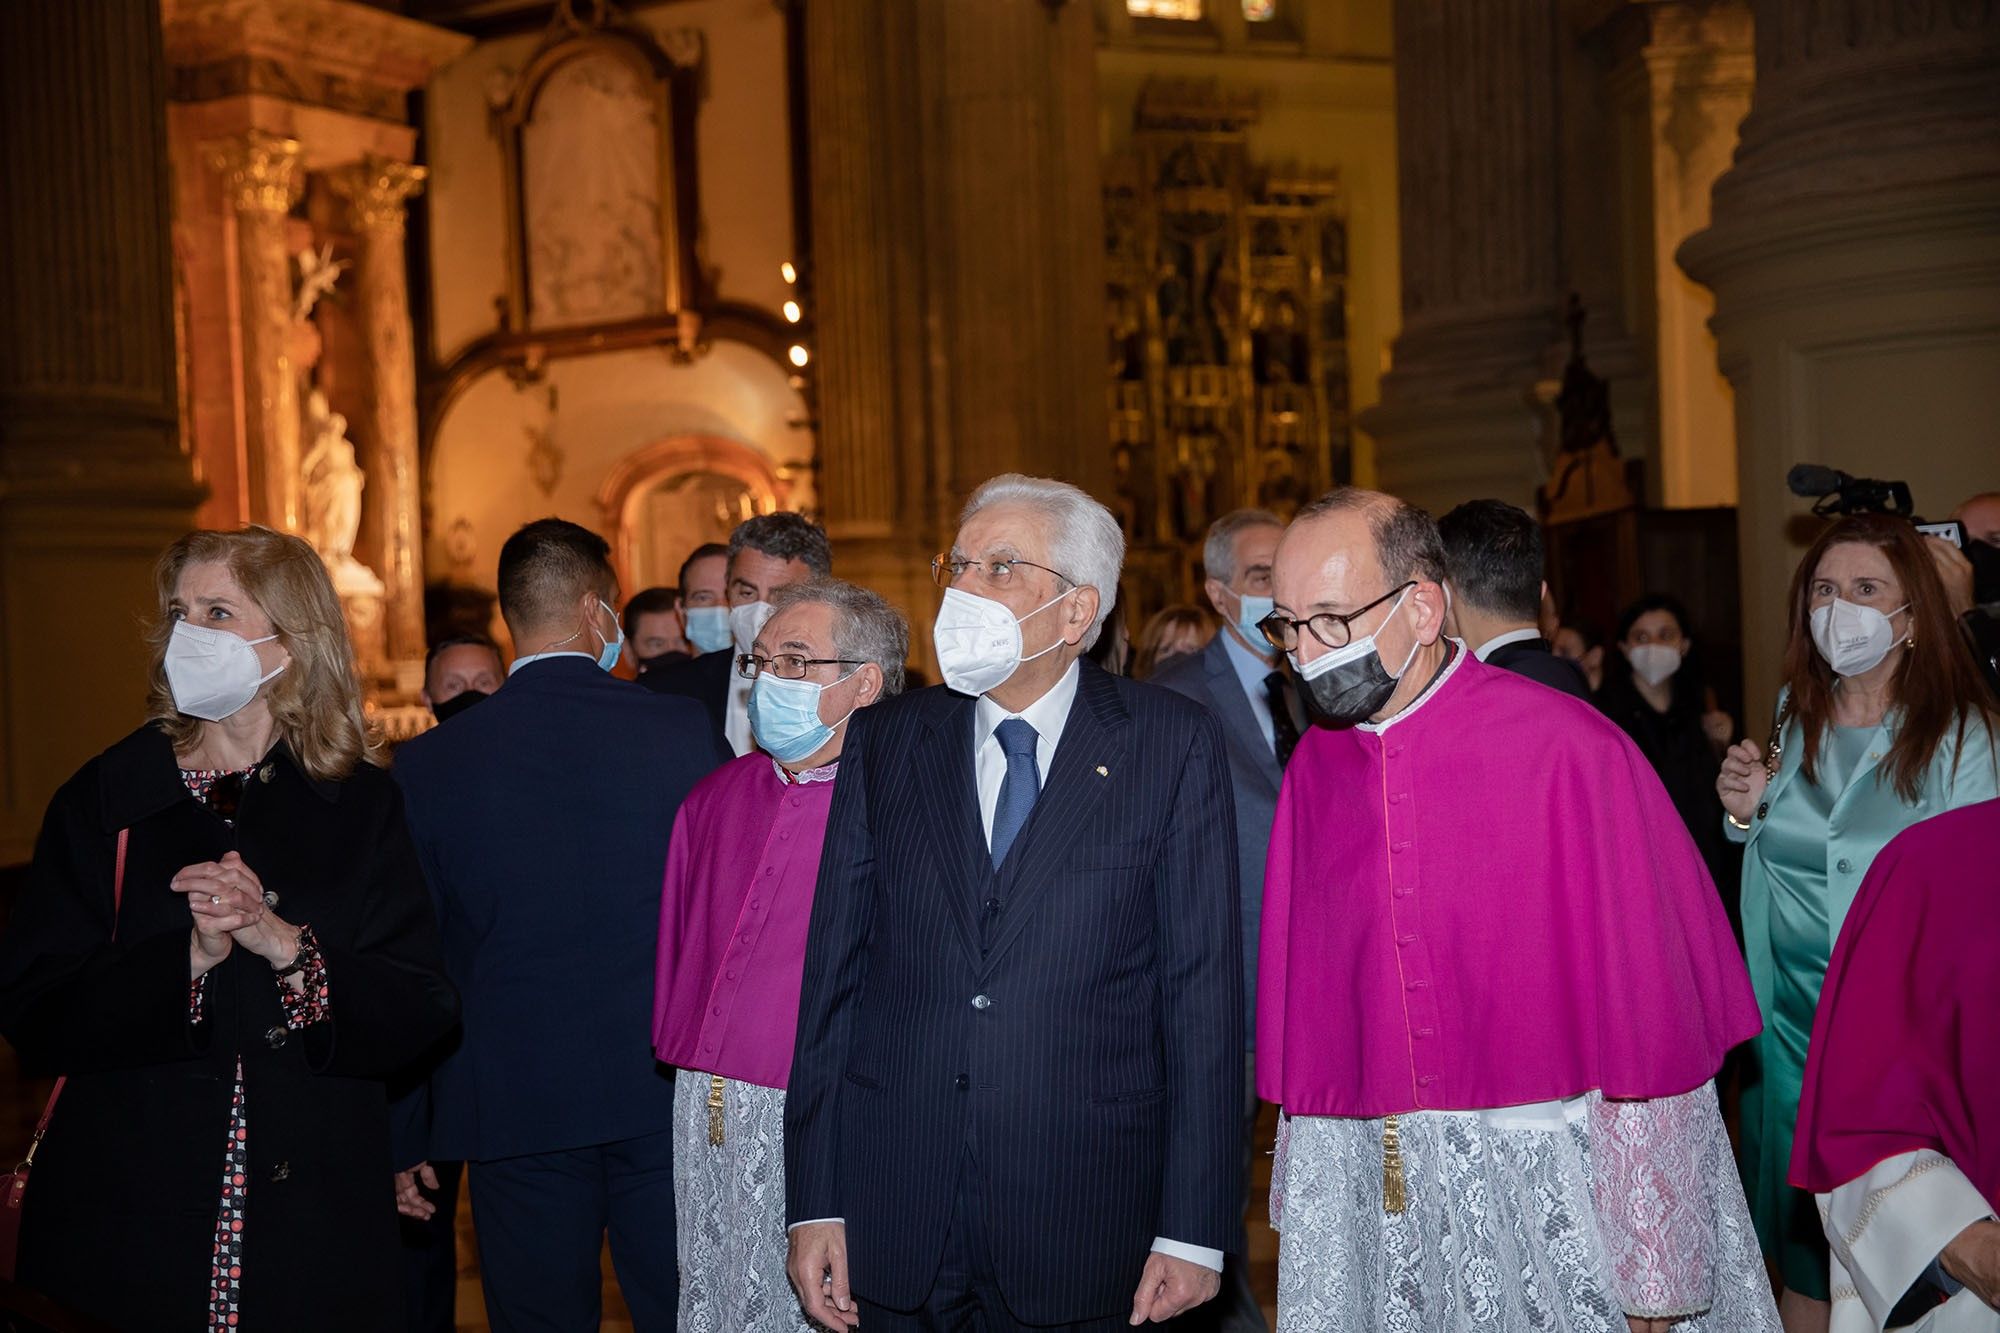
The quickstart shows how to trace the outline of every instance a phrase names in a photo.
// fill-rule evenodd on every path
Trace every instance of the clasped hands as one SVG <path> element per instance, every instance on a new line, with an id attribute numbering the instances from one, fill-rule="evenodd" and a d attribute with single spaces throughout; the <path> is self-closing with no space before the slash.
<path id="1" fill-rule="evenodd" d="M 263 883 L 235 851 L 229 851 L 218 861 L 188 865 L 174 876 L 169 887 L 186 897 L 194 921 L 191 939 L 191 978 L 198 978 L 227 958 L 233 947 L 240 946 L 275 966 L 296 959 L 300 945 L 300 931 L 267 909 Z"/>
<path id="2" fill-rule="evenodd" d="M 859 1327 L 860 1317 L 851 1292 L 843 1222 L 801 1224 L 790 1232 L 789 1275 L 806 1314 L 818 1325 L 837 1331 Z M 1219 1290 L 1220 1275 L 1212 1269 L 1166 1254 L 1154 1252 L 1149 1254 L 1134 1297 L 1129 1323 L 1164 1322 L 1213 1298 Z"/>

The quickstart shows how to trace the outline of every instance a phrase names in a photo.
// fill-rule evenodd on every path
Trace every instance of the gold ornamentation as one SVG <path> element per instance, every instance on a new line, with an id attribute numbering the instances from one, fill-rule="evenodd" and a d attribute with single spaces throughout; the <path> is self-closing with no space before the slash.
<path id="1" fill-rule="evenodd" d="M 221 175 L 230 202 L 237 211 L 287 214 L 302 192 L 304 181 L 301 142 L 254 129 L 240 138 L 206 144 L 204 154 L 211 168 Z"/>
<path id="2" fill-rule="evenodd" d="M 1404 1213 L 1406 1206 L 1406 1184 L 1401 1150 L 1398 1116 L 1390 1115 L 1384 1119 L 1383 1134 L 1383 1195 L 1385 1212 L 1395 1214 Z"/>
<path id="3" fill-rule="evenodd" d="M 387 229 L 400 230 L 404 223 L 407 200 L 422 190 L 428 175 L 427 168 L 369 154 L 362 161 L 329 171 L 325 176 L 329 187 L 348 203 L 355 225 L 365 233 Z"/>
<path id="4" fill-rule="evenodd" d="M 711 1145 L 720 1146 L 724 1143 L 724 1093 L 725 1081 L 721 1075 L 712 1075 L 707 1099 L 708 1117 L 708 1137 Z"/>

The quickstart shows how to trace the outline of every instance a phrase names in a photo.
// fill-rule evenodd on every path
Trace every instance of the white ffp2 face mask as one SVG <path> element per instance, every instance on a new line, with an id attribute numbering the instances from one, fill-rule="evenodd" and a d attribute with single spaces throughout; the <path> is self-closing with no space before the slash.
<path id="1" fill-rule="evenodd" d="M 275 634 L 251 641 L 226 631 L 201 627 L 182 621 L 175 623 L 163 663 L 178 712 L 208 721 L 221 721 L 235 714 L 252 701 L 262 685 L 284 671 L 282 666 L 264 674 L 255 646 L 278 638 Z"/>
<path id="2" fill-rule="evenodd" d="M 1671 678 L 1679 671 L 1683 661 L 1683 652 L 1676 646 L 1660 643 L 1644 643 L 1626 650 L 1626 656 L 1633 672 L 1649 686 L 1658 687 Z"/>
<path id="3" fill-rule="evenodd" d="M 1005 683 L 1023 663 L 1055 650 L 1064 641 L 1059 638 L 1032 656 L 1023 658 L 1020 625 L 1027 619 L 1051 607 L 1076 591 L 1073 587 L 1019 618 L 1000 602 L 955 588 L 946 588 L 934 626 L 933 639 L 944 681 L 949 688 L 972 696 L 982 695 Z"/>
<path id="4" fill-rule="evenodd" d="M 1894 647 L 1897 640 L 1889 617 L 1908 609 L 1906 605 L 1886 614 L 1874 608 L 1848 602 L 1836 597 L 1833 601 L 1813 609 L 1810 615 L 1810 627 L 1815 646 L 1837 676 L 1850 677 L 1864 674 L 1880 664 Z"/>
<path id="5" fill-rule="evenodd" d="M 775 611 L 769 602 L 761 600 L 731 608 L 728 614 L 728 619 L 735 652 L 740 656 L 752 652 L 755 639 Z"/>

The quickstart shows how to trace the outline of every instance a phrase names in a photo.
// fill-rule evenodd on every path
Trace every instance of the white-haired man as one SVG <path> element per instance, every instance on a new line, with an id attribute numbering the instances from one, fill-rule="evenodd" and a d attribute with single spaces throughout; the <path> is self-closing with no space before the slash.
<path id="1" fill-rule="evenodd" d="M 1233 816 L 1220 728 L 1198 704 L 1078 661 L 1102 627 L 1122 565 L 1123 539 L 1109 511 L 1067 483 L 1007 475 L 985 483 L 967 504 L 953 548 L 932 565 L 945 594 L 933 637 L 946 684 L 858 712 L 849 725 L 813 906 L 784 1134 L 792 1280 L 815 1320 L 870 1329 L 1098 1329 L 1169 1318 L 1214 1296 L 1224 1252 L 1240 1229 L 1241 973 Z"/>

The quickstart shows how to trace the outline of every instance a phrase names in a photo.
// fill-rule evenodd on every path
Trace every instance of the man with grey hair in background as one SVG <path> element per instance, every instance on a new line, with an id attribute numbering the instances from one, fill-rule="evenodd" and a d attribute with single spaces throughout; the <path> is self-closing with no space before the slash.
<path id="1" fill-rule="evenodd" d="M 812 910 L 784 1129 L 791 1279 L 809 1316 L 834 1329 L 1103 1329 L 1171 1318 L 1215 1296 L 1224 1253 L 1241 1233 L 1242 994 L 1234 826 L 1220 726 L 1204 710 L 1169 692 L 1112 676 L 1079 657 L 1100 631 L 1122 568 L 1123 536 L 1106 508 L 1068 483 L 1010 475 L 987 481 L 967 503 L 953 547 L 932 562 L 944 595 L 933 638 L 946 684 L 873 707 L 850 719 Z"/>
<path id="2" fill-rule="evenodd" d="M 1209 527 L 1203 550 L 1206 595 L 1223 626 L 1202 652 L 1170 660 L 1152 676 L 1154 683 L 1200 702 L 1223 726 L 1235 808 L 1245 991 L 1246 1070 L 1254 1061 L 1256 963 L 1266 856 L 1283 771 L 1307 721 L 1283 657 L 1266 640 L 1260 625 L 1272 611 L 1272 564 L 1285 527 L 1269 510 L 1246 508 L 1226 513 Z M 1228 1265 L 1216 1319 L 1224 1333 L 1247 1333 L 1267 1327 L 1249 1283 L 1246 1263 L 1240 1257 Z M 1242 1142 L 1247 1166 L 1259 1106 L 1252 1086 L 1246 1083 Z"/>
<path id="3" fill-rule="evenodd" d="M 753 686 L 749 709 L 763 753 L 740 756 L 697 785 L 676 817 L 662 898 L 653 1031 L 657 1058 L 679 1070 L 674 1101 L 674 1158 L 680 1262 L 681 1327 L 742 1333 L 797 1333 L 808 1325 L 787 1281 L 782 1129 L 809 915 L 847 726 L 858 711 L 901 692 L 909 636 L 904 618 L 873 592 L 837 580 L 819 579 L 778 590 L 770 616 L 737 669 Z"/>
<path id="4" fill-rule="evenodd" d="M 756 746 L 748 710 L 752 684 L 735 673 L 735 659 L 750 651 L 753 640 L 771 613 L 772 599 L 779 588 L 831 575 L 832 555 L 829 540 L 820 525 L 795 512 L 783 511 L 753 516 L 736 526 L 728 542 L 725 593 L 729 611 L 730 645 L 681 662 L 670 663 L 639 678 L 641 684 L 657 692 L 693 698 L 705 704 L 737 755 L 749 754 Z"/>

